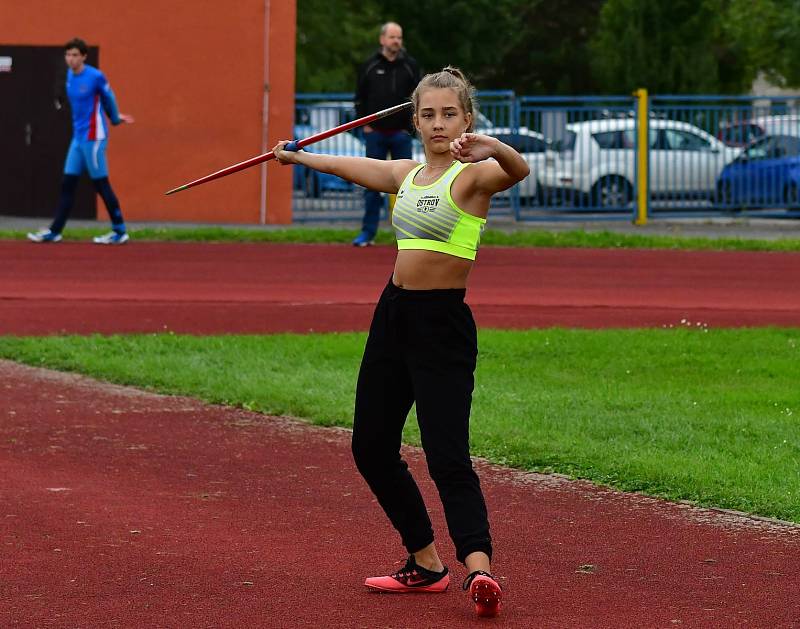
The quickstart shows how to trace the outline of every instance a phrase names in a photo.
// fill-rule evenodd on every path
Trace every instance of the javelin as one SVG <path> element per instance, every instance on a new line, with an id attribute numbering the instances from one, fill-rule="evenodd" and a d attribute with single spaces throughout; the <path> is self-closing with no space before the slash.
<path id="1" fill-rule="evenodd" d="M 407 102 L 377 112 L 308 137 L 303 139 L 292 141 L 283 148 L 288 151 L 296 151 L 316 142 L 367 124 L 398 112 L 411 106 L 412 102 Z M 275 158 L 274 152 L 271 151 L 225 168 L 175 188 L 164 194 L 169 195 L 215 179 L 220 178 L 247 168 L 251 166 L 265 162 Z"/>

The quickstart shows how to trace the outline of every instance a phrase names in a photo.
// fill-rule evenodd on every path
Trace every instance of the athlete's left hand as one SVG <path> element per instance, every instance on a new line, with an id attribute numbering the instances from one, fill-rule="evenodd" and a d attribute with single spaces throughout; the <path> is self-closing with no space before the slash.
<path id="1" fill-rule="evenodd" d="M 120 113 L 119 116 L 120 121 L 124 123 L 130 124 L 134 123 L 134 119 L 132 115 L 124 114 Z"/>
<path id="2" fill-rule="evenodd" d="M 496 153 L 498 140 L 492 137 L 480 134 L 470 133 L 464 133 L 459 137 L 452 141 L 450 145 L 450 151 L 454 158 L 462 162 L 478 162 L 493 157 Z"/>

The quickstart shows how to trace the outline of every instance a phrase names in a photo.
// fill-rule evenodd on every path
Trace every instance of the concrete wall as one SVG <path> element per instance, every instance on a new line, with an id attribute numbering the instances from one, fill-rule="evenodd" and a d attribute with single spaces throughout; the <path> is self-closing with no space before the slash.
<path id="1" fill-rule="evenodd" d="M 291 169 L 274 164 L 258 166 L 165 198 L 164 191 L 266 151 L 279 139 L 292 137 L 294 101 L 295 0 L 179 1 L 172 0 L 98 1 L 84 5 L 54 0 L 1 0 L 0 5 L 0 40 L 8 45 L 61 45 L 75 35 L 100 48 L 100 65 L 114 89 L 121 112 L 135 116 L 136 123 L 112 128 L 108 154 L 110 177 L 128 221 L 149 220 L 242 223 L 286 223 L 291 221 Z M 104 205 L 98 204 L 99 218 L 106 219 Z"/>

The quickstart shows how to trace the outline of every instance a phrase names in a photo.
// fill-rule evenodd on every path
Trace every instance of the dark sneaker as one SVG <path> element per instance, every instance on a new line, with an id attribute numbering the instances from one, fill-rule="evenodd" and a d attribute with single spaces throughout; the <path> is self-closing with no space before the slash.
<path id="1" fill-rule="evenodd" d="M 44 229 L 36 232 L 27 233 L 27 238 L 33 242 L 40 243 L 52 242 L 56 243 L 62 240 L 61 234 L 52 231 L 48 229 Z"/>
<path id="2" fill-rule="evenodd" d="M 432 571 L 417 565 L 412 554 L 408 559 L 403 569 L 389 576 L 370 577 L 365 580 L 365 586 L 375 591 L 398 593 L 407 593 L 418 592 L 439 593 L 447 591 L 450 579 L 447 567 L 441 572 Z"/>
<path id="3" fill-rule="evenodd" d="M 478 616 L 483 617 L 492 617 L 496 616 L 500 613 L 502 606 L 502 588 L 492 575 L 483 571 L 475 571 L 466 578 L 462 587 L 463 590 L 469 590 L 470 596 L 475 604 L 475 610 Z"/>
<path id="4" fill-rule="evenodd" d="M 360 247 L 364 247 L 374 245 L 374 236 L 371 236 L 365 232 L 361 232 L 352 242 L 353 246 Z"/>

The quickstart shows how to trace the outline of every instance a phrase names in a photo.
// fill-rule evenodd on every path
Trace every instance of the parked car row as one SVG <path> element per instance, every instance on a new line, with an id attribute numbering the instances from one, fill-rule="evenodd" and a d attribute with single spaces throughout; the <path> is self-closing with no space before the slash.
<path id="1" fill-rule="evenodd" d="M 750 141 L 742 147 L 724 130 L 716 137 L 689 123 L 651 117 L 648 136 L 649 186 L 651 198 L 712 201 L 722 205 L 785 204 L 793 208 L 800 204 L 800 117 L 775 116 L 760 120 L 759 133 L 753 132 Z M 601 209 L 622 209 L 632 205 L 636 183 L 636 120 L 628 118 L 609 118 L 568 124 L 556 141 L 550 141 L 539 132 L 528 128 L 486 127 L 479 131 L 496 137 L 517 150 L 528 162 L 532 173 L 515 188 L 524 203 L 568 204 Z M 294 187 L 316 198 L 327 191 L 353 191 L 352 184 L 337 177 L 296 166 L 294 170 Z M 307 147 L 308 151 L 354 156 L 365 156 L 365 142 L 350 133 L 344 133 Z M 415 138 L 412 145 L 414 160 L 424 162 L 422 143 Z M 296 137 L 307 137 L 317 131 L 311 127 L 299 124 L 295 129 Z M 511 190 L 497 196 L 510 197 Z M 772 129 L 782 129 L 784 133 L 773 133 Z"/>
<path id="2" fill-rule="evenodd" d="M 779 205 L 794 209 L 800 206 L 800 116 L 775 116 L 760 120 L 762 131 L 743 148 L 723 142 L 695 126 L 679 121 L 650 119 L 648 136 L 649 187 L 651 199 L 705 200 L 727 207 Z M 635 145 L 636 122 L 630 120 L 598 120 L 568 125 L 563 140 L 553 143 L 539 183 L 547 200 L 554 201 L 568 199 L 581 205 L 603 208 L 624 208 L 631 204 L 636 180 Z M 783 129 L 782 135 L 772 131 Z"/>
<path id="3" fill-rule="evenodd" d="M 553 144 L 552 150 L 548 151 L 540 182 L 546 199 L 572 198 L 580 194 L 581 204 L 604 208 L 623 208 L 632 202 L 637 174 L 636 151 L 637 121 L 628 119 L 586 121 L 567 125 L 563 138 Z M 688 123 L 652 118 L 649 122 L 648 144 L 649 152 L 649 187 L 652 196 L 679 196 L 683 198 L 709 199 L 714 195 L 717 180 L 725 165 L 735 159 L 741 149 L 729 147 L 708 133 Z"/>

